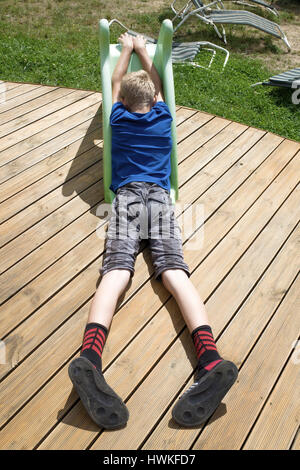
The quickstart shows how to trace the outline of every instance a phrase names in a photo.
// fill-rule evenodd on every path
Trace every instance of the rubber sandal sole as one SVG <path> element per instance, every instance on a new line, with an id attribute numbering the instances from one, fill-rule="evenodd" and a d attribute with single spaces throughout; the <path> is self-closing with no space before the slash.
<path id="1" fill-rule="evenodd" d="M 211 416 L 235 381 L 238 375 L 238 370 L 234 363 L 224 360 L 207 373 L 206 373 L 193 388 L 182 395 L 172 410 L 172 416 L 175 421 L 182 426 L 187 427 L 191 427 L 198 426 L 207 420 Z"/>
<path id="2" fill-rule="evenodd" d="M 99 427 L 107 429 L 117 429 L 125 426 L 129 417 L 129 413 L 127 408 L 119 396 L 109 387 L 104 378 L 87 358 L 80 357 L 73 360 L 70 364 L 68 370 L 69 376 L 86 410 L 91 418 Z"/>

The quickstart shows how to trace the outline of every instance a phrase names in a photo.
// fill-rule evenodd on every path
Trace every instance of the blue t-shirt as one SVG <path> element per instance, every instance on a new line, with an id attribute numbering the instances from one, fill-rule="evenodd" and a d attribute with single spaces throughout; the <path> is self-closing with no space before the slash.
<path id="1" fill-rule="evenodd" d="M 120 101 L 113 105 L 110 120 L 112 132 L 112 182 L 110 188 L 114 193 L 120 187 L 128 183 L 135 181 L 152 182 L 157 184 L 167 190 L 170 190 L 170 181 L 171 165 L 170 158 L 172 147 L 171 125 L 172 119 L 168 106 L 165 102 L 159 101 L 145 114 L 128 111 Z"/>

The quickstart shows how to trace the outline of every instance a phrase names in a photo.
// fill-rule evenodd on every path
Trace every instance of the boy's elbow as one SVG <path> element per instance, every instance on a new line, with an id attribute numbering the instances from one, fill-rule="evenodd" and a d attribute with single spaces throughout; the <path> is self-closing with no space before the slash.
<path id="1" fill-rule="evenodd" d="M 116 77 L 112 76 L 111 81 L 112 88 L 120 83 L 120 80 Z"/>

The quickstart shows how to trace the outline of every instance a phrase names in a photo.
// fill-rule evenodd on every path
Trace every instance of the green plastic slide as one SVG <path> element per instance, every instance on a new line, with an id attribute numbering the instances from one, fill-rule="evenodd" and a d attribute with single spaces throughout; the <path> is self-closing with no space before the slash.
<path id="1" fill-rule="evenodd" d="M 101 19 L 99 23 L 100 35 L 100 55 L 101 69 L 102 91 L 103 129 L 104 148 L 103 151 L 103 173 L 104 193 L 105 201 L 109 203 L 113 201 L 115 194 L 110 190 L 111 178 L 111 136 L 110 117 L 112 106 L 112 97 L 111 78 L 113 71 L 121 52 L 121 46 L 118 44 L 110 44 L 110 25 L 106 19 Z M 162 22 L 157 44 L 147 44 L 146 46 L 148 53 L 156 67 L 161 78 L 164 90 L 165 100 L 168 105 L 173 118 L 172 127 L 172 133 L 173 147 L 171 157 L 171 175 L 170 179 L 171 189 L 170 195 L 172 199 L 173 203 L 178 199 L 178 176 L 177 153 L 176 121 L 175 98 L 172 61 L 172 46 L 173 26 L 171 21 L 167 19 Z M 133 52 L 129 63 L 128 72 L 139 70 L 142 68 L 137 55 Z"/>

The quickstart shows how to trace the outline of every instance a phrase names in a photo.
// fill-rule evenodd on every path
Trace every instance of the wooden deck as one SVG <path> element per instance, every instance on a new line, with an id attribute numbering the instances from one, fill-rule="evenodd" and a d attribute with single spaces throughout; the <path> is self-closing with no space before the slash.
<path id="1" fill-rule="evenodd" d="M 194 352 L 192 343 L 177 306 L 160 282 L 154 280 L 148 249 L 138 255 L 135 275 L 115 315 L 104 353 L 103 360 L 106 380 L 125 400 L 131 414 L 126 429 L 109 432 L 97 428 L 86 414 L 68 377 L 68 364 L 79 352 L 90 303 L 98 281 L 104 247 L 105 222 L 96 215 L 96 209 L 103 200 L 102 171 L 101 93 L 18 83 L 2 83 L 0 92 L 1 232 L 1 293 L 0 404 L 0 449 L 140 449 L 144 450 L 255 449 L 300 449 L 299 416 L 300 365 L 299 342 L 300 319 L 299 290 L 299 174 L 300 144 L 267 132 L 184 107 L 177 107 L 180 195 L 178 221 L 182 221 L 185 212 L 202 205 L 205 217 L 203 245 L 196 250 L 183 235 L 185 258 L 192 272 L 192 278 L 206 304 L 219 350 L 223 357 L 233 360 L 240 370 L 238 380 L 209 421 L 197 429 L 180 429 L 171 419 L 171 408 L 184 389 L 193 382 Z"/>

